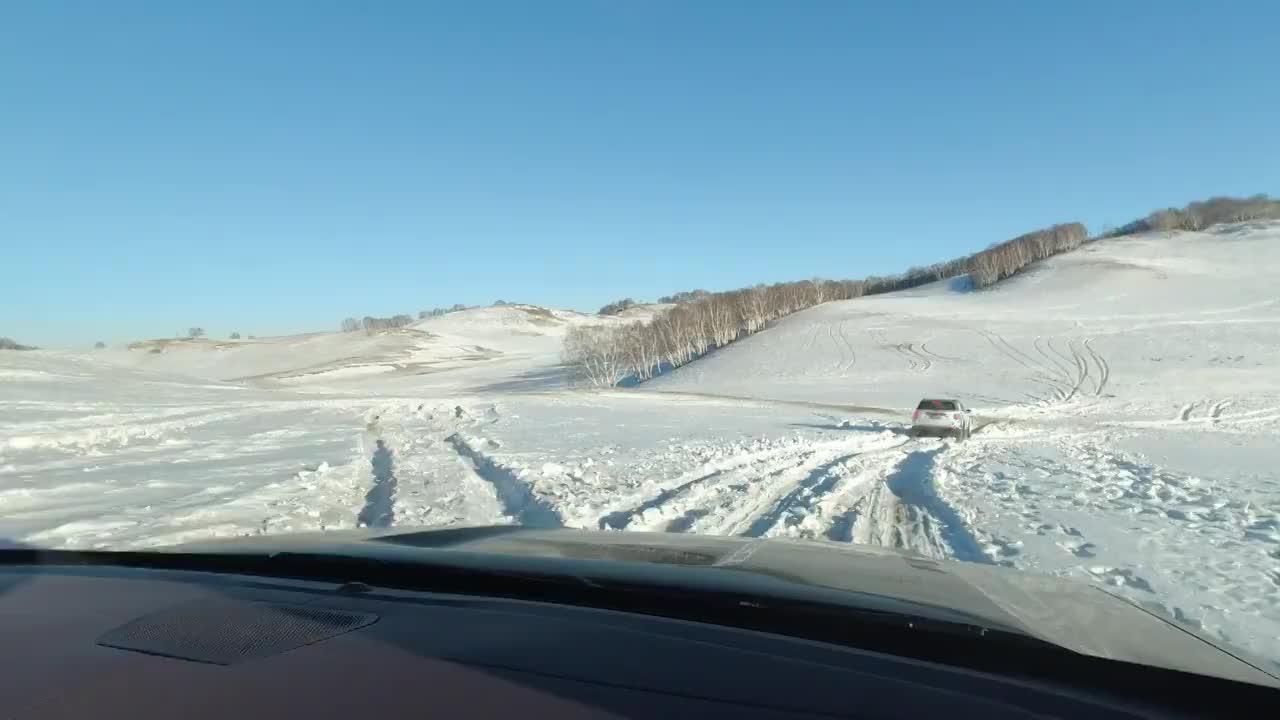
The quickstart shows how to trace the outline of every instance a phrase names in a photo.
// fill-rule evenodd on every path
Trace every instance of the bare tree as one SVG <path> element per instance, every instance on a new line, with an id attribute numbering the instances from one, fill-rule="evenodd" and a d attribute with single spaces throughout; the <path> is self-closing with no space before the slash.
<path id="1" fill-rule="evenodd" d="M 607 304 L 598 311 L 598 315 L 616 315 L 638 304 L 633 298 L 625 298 L 624 299 Z"/>
<path id="2" fill-rule="evenodd" d="M 985 287 L 1017 273 L 1029 265 L 1059 253 L 1075 249 L 1085 242 L 1088 233 L 1080 222 L 1055 226 L 1023 235 L 974 254 L 968 260 L 969 272 L 975 287 Z"/>
<path id="3" fill-rule="evenodd" d="M 708 327 L 710 331 L 710 343 L 716 347 L 722 347 L 734 341 L 743 327 L 738 305 L 733 299 L 730 293 L 721 293 L 713 296 L 704 301 L 707 313 Z"/>
<path id="4" fill-rule="evenodd" d="M 356 332 L 360 330 L 362 326 L 360 321 L 350 317 L 343 320 L 341 324 L 341 328 L 342 332 Z"/>
<path id="5" fill-rule="evenodd" d="M 193 327 L 188 330 L 187 336 L 193 339 L 203 337 L 205 336 L 205 329 L 198 327 Z"/>
<path id="6" fill-rule="evenodd" d="M 661 364 L 660 335 L 650 324 L 636 322 L 615 330 L 620 336 L 630 373 L 638 381 L 648 380 L 658 372 Z"/>
<path id="7" fill-rule="evenodd" d="M 767 291 L 761 285 L 739 291 L 733 295 L 739 307 L 739 313 L 742 319 L 743 329 L 747 334 L 752 334 L 764 328 L 768 320 Z"/>
<path id="8" fill-rule="evenodd" d="M 591 326 L 575 326 L 566 333 L 562 353 L 565 362 L 578 369 L 591 384 L 600 387 L 612 387 L 627 376 L 628 364 L 623 340 L 618 328 Z"/>
<path id="9" fill-rule="evenodd" d="M 1144 218 L 1130 223 L 1112 232 L 1111 237 L 1152 231 L 1191 231 L 1200 230 L 1219 224 L 1268 219 L 1280 219 L 1280 199 L 1273 199 L 1263 193 L 1245 198 L 1216 196 L 1203 201 L 1192 202 L 1181 208 L 1167 208 L 1154 211 Z"/>
<path id="10" fill-rule="evenodd" d="M 690 361 L 696 354 L 696 328 L 692 314 L 686 306 L 678 306 L 659 316 L 662 322 L 654 323 L 666 333 L 663 339 L 663 352 L 672 367 L 678 367 Z"/>
<path id="11" fill-rule="evenodd" d="M 230 339 L 237 340 L 241 339 L 241 336 L 239 332 L 233 332 L 229 335 Z"/>
<path id="12" fill-rule="evenodd" d="M 629 376 L 637 381 L 647 380 L 666 367 L 681 367 L 710 351 L 766 328 L 771 321 L 822 303 L 905 289 L 969 273 L 976 287 L 991 285 L 1046 257 L 1076 248 L 1086 240 L 1085 227 L 1077 222 L 1031 232 L 969 256 L 911 269 L 901 275 L 839 281 L 819 279 L 766 285 L 719 293 L 696 290 L 663 297 L 658 300 L 675 306 L 655 315 L 651 322 L 574 328 L 565 336 L 564 361 L 577 369 L 583 378 L 596 386 L 612 386 Z M 617 313 L 633 301 L 628 299 L 602 307 L 601 314 Z"/>
<path id="13" fill-rule="evenodd" d="M 381 331 L 406 327 L 413 323 L 413 316 L 406 314 L 399 314 L 391 317 L 383 317 L 365 316 L 357 326 L 352 318 L 342 324 L 344 331 L 353 324 L 356 329 L 362 329 L 367 333 L 371 334 Z"/>
<path id="14" fill-rule="evenodd" d="M 694 302 L 710 295 L 708 291 L 700 289 L 689 291 L 678 292 L 671 295 L 658 298 L 658 303 L 665 304 L 682 304 Z"/>

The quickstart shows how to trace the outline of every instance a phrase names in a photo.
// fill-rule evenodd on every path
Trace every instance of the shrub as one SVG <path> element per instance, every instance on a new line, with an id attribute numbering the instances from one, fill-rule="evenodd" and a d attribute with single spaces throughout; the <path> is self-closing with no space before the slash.
<path id="1" fill-rule="evenodd" d="M 1216 196 L 1203 201 L 1192 202 L 1181 208 L 1168 208 L 1157 210 L 1104 236 L 1119 236 L 1151 231 L 1198 231 L 1218 224 L 1267 219 L 1280 219 L 1280 199 L 1272 199 L 1264 193 L 1245 198 L 1238 198 L 1226 196 Z"/>
<path id="2" fill-rule="evenodd" d="M 8 350 L 25 351 L 38 349 L 36 347 L 24 345 L 18 343 L 12 339 L 7 337 L 0 337 L 0 350 Z"/>

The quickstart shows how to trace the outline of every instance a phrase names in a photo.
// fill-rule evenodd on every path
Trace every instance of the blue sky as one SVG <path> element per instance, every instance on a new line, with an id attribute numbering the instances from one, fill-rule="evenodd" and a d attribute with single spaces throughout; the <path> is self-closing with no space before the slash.
<path id="1" fill-rule="evenodd" d="M 44 2 L 0 6 L 0 336 L 60 347 L 165 335 L 199 324 L 215 335 L 333 329 L 342 318 L 505 299 L 592 310 L 623 295 L 646 299 L 678 290 L 814 277 L 858 277 L 948 258 L 1053 222 L 1123 223 L 1152 209 L 1208 196 L 1280 191 L 1280 100 L 1275 43 L 1280 4 L 1269 2 L 801 2 L 604 0 L 577 2 Z"/>

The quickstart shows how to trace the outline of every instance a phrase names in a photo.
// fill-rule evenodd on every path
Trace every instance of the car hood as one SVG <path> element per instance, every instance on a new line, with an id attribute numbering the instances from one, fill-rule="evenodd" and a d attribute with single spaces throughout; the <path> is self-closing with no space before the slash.
<path id="1" fill-rule="evenodd" d="M 744 580 L 764 580 L 775 597 L 831 602 L 833 597 L 851 607 L 885 609 L 884 600 L 900 603 L 893 608 L 940 620 L 964 622 L 1023 634 L 1082 654 L 1280 687 L 1271 665 L 1208 638 L 1164 615 L 1158 608 L 1138 605 L 1087 583 L 975 563 L 936 560 L 905 552 L 869 546 L 780 539 L 750 539 L 716 536 L 493 526 L 436 530 L 399 528 L 267 536 L 184 544 L 161 549 L 168 552 L 267 555 L 291 554 L 332 555 L 401 562 L 473 567 L 517 573 L 539 572 L 623 580 L 659 580 L 676 586 L 696 578 L 690 589 L 747 590 Z"/>

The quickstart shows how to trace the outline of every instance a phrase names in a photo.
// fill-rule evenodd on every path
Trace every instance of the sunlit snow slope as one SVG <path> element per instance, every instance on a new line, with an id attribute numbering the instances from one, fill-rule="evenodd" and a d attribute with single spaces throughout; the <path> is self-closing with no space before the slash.
<path id="1" fill-rule="evenodd" d="M 782 320 L 773 329 L 737 343 L 653 383 L 652 388 L 854 403 L 904 409 L 926 395 L 957 397 L 980 409 L 1018 407 L 1015 414 L 1052 415 L 1054 407 L 1070 406 L 1070 415 L 1096 415 L 1165 424 L 1261 429 L 1280 420 L 1280 376 L 1274 354 L 1280 343 L 1280 228 L 1232 227 L 1216 232 L 1106 240 L 1057 258 L 988 290 L 973 292 L 953 289 L 960 283 L 943 282 L 912 291 L 825 304 Z"/>
<path id="2" fill-rule="evenodd" d="M 383 389 L 408 378 L 410 387 L 438 382 L 464 386 L 473 379 L 481 385 L 496 378 L 510 382 L 527 373 L 547 382 L 563 384 L 563 378 L 555 378 L 564 333 L 574 325 L 624 322 L 647 317 L 645 308 L 637 308 L 625 318 L 607 318 L 529 305 L 506 305 L 463 310 L 422 320 L 408 327 L 369 334 L 362 331 L 347 333 L 335 332 L 241 340 L 184 339 L 145 341 L 128 348 L 97 353 L 96 358 L 128 367 L 261 386 L 291 385 L 298 387 L 340 383 L 351 380 L 372 379 Z"/>

